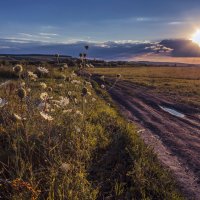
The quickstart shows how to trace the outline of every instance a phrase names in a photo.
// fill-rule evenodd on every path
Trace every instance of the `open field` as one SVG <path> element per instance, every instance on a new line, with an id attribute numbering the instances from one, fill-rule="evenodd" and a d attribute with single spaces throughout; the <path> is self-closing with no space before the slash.
<path id="1" fill-rule="evenodd" d="M 74 68 L 61 69 L 57 66 L 52 66 L 48 68 L 38 69 L 32 65 L 27 68 L 23 67 L 23 71 L 19 73 L 13 72 L 12 66 L 0 68 L 0 101 L 0 195 L 0 199 L 17 200 L 37 199 L 60 200 L 69 199 L 73 200 L 116 199 L 171 199 L 178 200 L 183 198 L 178 191 L 178 188 L 167 170 L 160 165 L 155 154 L 143 142 L 136 133 L 136 128 L 121 117 L 114 107 L 109 105 L 102 99 L 107 99 L 112 105 L 112 101 L 106 91 L 100 88 L 96 82 L 77 76 L 78 69 Z"/>
<path id="2" fill-rule="evenodd" d="M 98 74 L 105 75 L 108 77 L 115 77 L 119 72 L 122 76 L 121 80 L 125 80 L 140 86 L 144 86 L 153 92 L 158 93 L 162 93 L 167 97 L 179 102 L 184 102 L 196 106 L 200 106 L 200 67 L 132 67 L 126 68 L 120 67 L 122 68 L 96 68 L 91 70 L 92 73 L 96 73 Z"/>

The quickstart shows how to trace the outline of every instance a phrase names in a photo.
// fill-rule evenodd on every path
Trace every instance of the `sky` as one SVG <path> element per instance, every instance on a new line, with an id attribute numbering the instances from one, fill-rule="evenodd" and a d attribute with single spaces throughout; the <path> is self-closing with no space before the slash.
<path id="1" fill-rule="evenodd" d="M 0 8 L 0 38 L 13 40 L 18 39 L 55 43 L 68 43 L 78 41 L 96 41 L 100 42 L 107 41 L 142 41 L 149 40 L 154 41 L 163 39 L 180 38 L 190 38 L 196 29 L 200 28 L 200 0 L 111 0 L 27 0 L 2 0 Z"/>

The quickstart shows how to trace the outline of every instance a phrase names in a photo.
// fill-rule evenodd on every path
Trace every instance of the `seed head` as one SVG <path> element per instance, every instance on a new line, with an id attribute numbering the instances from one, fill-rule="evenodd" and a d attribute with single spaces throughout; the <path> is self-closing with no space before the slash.
<path id="1" fill-rule="evenodd" d="M 118 73 L 117 78 L 121 78 L 121 74 L 119 74 Z"/>
<path id="2" fill-rule="evenodd" d="M 22 88 L 19 88 L 17 92 L 17 95 L 20 96 L 18 97 L 22 99 L 26 97 L 26 90 Z"/>
<path id="3" fill-rule="evenodd" d="M 50 87 L 49 86 L 47 90 L 50 92 L 52 92 L 54 90 Z"/>
<path id="4" fill-rule="evenodd" d="M 13 70 L 16 74 L 20 74 L 23 70 L 23 69 L 22 65 L 18 65 L 20 64 L 16 65 L 13 69 Z"/>
<path id="5" fill-rule="evenodd" d="M 87 88 L 85 86 L 82 90 L 82 96 L 86 96 L 88 92 Z"/>
<path id="6" fill-rule="evenodd" d="M 60 67 L 59 69 L 60 71 L 64 71 L 64 67 Z"/>

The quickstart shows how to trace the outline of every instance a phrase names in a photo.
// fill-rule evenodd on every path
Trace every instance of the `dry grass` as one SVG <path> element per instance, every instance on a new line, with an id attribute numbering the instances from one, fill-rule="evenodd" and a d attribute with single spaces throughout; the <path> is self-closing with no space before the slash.
<path id="1" fill-rule="evenodd" d="M 163 94 L 180 102 L 188 103 L 196 106 L 200 106 L 200 67 L 133 67 L 125 68 L 97 68 L 89 70 L 93 73 L 104 75 L 111 77 L 115 77 L 119 72 L 122 76 L 122 79 L 129 81 L 135 84 L 141 85 L 147 87 L 153 91 Z"/>

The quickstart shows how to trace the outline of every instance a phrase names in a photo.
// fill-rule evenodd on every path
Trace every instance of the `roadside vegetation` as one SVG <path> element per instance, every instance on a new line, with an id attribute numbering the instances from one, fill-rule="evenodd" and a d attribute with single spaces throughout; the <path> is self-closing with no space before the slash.
<path id="1" fill-rule="evenodd" d="M 99 85 L 91 79 L 91 75 L 82 69 L 74 68 L 68 68 L 67 64 L 63 64 L 59 63 L 48 67 L 25 66 L 20 65 L 5 67 L 0 67 L 0 199 L 9 200 L 34 200 L 38 199 L 59 200 L 129 199 L 165 199 L 176 200 L 183 199 L 169 171 L 161 166 L 150 148 L 146 146 L 137 134 L 136 128 L 121 117 L 113 105 L 111 100 L 103 85 Z M 104 69 L 94 71 L 112 75 L 119 70 L 113 71 Z M 126 72 L 120 69 L 120 73 L 127 78 Z"/>
<path id="2" fill-rule="evenodd" d="M 182 103 L 186 103 L 198 107 L 200 106 L 200 67 L 136 67 L 132 67 L 110 68 L 97 68 L 89 70 L 94 74 L 104 75 L 108 78 L 112 78 L 116 76 L 116 74 L 120 72 L 123 80 L 128 81 L 140 86 L 144 86 L 153 92 L 163 94 L 169 98 L 173 98 L 174 100 Z"/>

